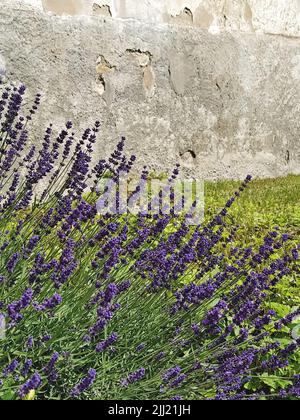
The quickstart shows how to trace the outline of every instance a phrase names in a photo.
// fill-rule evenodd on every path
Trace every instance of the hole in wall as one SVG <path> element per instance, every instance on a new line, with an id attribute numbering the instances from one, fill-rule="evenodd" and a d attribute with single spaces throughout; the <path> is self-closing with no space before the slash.
<path id="1" fill-rule="evenodd" d="M 291 151 L 287 150 L 285 156 L 285 161 L 287 165 L 290 163 L 290 152 Z"/>
<path id="2" fill-rule="evenodd" d="M 188 150 L 188 152 L 193 159 L 196 159 L 196 153 L 192 150 Z"/>
<path id="3" fill-rule="evenodd" d="M 100 5 L 96 3 L 94 3 L 92 7 L 93 14 L 96 15 L 101 16 L 112 17 L 112 14 L 111 9 L 109 5 Z"/>
<path id="4" fill-rule="evenodd" d="M 96 65 L 96 72 L 101 75 L 108 73 L 116 69 L 116 66 L 113 65 L 109 63 L 109 61 L 102 55 L 100 55 L 97 60 Z"/>
<path id="5" fill-rule="evenodd" d="M 116 66 L 110 64 L 108 60 L 102 55 L 100 55 L 97 60 L 96 64 L 96 68 L 97 80 L 96 90 L 101 96 L 105 93 L 106 89 L 106 82 L 105 77 L 106 77 L 112 72 L 116 70 Z"/>
<path id="6" fill-rule="evenodd" d="M 183 10 L 183 14 L 192 21 L 193 21 L 193 14 L 191 10 L 189 8 L 185 7 Z"/>
<path id="7" fill-rule="evenodd" d="M 187 158 L 197 159 L 196 158 L 196 153 L 191 149 L 189 149 L 185 151 L 181 153 L 180 152 L 180 157 L 184 159 Z"/>
<path id="8" fill-rule="evenodd" d="M 171 19 L 175 22 L 179 23 L 181 22 L 185 24 L 193 24 L 194 18 L 192 11 L 189 8 L 185 7 L 180 13 L 174 16 L 175 15 L 171 15 Z"/>
<path id="9" fill-rule="evenodd" d="M 140 67 L 145 67 L 150 64 L 151 64 L 152 60 L 152 54 L 148 51 L 143 51 L 140 49 L 127 49 L 126 52 L 127 53 L 131 55 L 134 59 L 136 59 Z"/>
<path id="10" fill-rule="evenodd" d="M 98 78 L 97 90 L 100 95 L 103 95 L 105 92 L 106 88 L 106 84 L 103 76 L 101 75 L 99 75 Z"/>

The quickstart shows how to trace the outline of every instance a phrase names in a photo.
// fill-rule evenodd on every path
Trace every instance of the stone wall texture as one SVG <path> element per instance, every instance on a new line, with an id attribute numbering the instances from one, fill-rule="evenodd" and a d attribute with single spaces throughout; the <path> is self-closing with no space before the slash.
<path id="1" fill-rule="evenodd" d="M 28 100 L 38 91 L 43 93 L 43 103 L 35 124 L 36 128 L 45 127 L 51 120 L 58 128 L 71 118 L 79 131 L 99 118 L 103 126 L 95 156 L 99 158 L 110 153 L 121 134 L 127 137 L 129 151 L 137 153 L 140 166 L 146 164 L 156 172 L 168 171 L 179 161 L 182 165 L 184 175 L 209 178 L 242 178 L 248 173 L 261 177 L 275 176 L 300 172 L 300 0 L 114 0 L 94 1 L 58 0 L 0 0 L 0 66 L 4 67 L 9 79 L 28 85 Z M 33 142 L 41 142 L 40 131 L 34 130 Z"/>

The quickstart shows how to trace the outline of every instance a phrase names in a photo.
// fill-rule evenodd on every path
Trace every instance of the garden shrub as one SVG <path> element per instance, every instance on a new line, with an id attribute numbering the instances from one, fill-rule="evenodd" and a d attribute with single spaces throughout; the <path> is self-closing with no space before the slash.
<path id="1" fill-rule="evenodd" d="M 295 307 L 292 313 L 281 313 L 265 306 L 266 296 L 282 281 L 299 272 L 297 238 L 274 229 L 258 240 L 258 247 L 235 246 L 237 228 L 227 221 L 230 209 L 252 182 L 249 175 L 225 205 L 211 220 L 196 226 L 190 226 L 185 215 L 133 215 L 97 214 L 97 201 L 101 193 L 96 189 L 100 180 L 109 177 L 117 183 L 120 172 L 130 172 L 136 156 L 125 157 L 123 137 L 109 159 L 102 159 L 92 166 L 93 148 L 101 125 L 98 121 L 77 140 L 70 121 L 56 137 L 52 124 L 46 129 L 40 149 L 30 143 L 30 122 L 40 104 L 41 96 L 37 95 L 30 110 L 24 111 L 25 87 L 2 82 L 0 108 L 0 178 L 1 188 L 0 211 L 0 325 L 2 329 L 0 356 L 0 399 L 223 399 L 250 399 L 297 398 L 300 394 L 300 375 L 288 368 L 289 362 L 298 357 L 300 340 L 295 332 L 300 309 Z M 177 166 L 170 178 L 170 184 L 177 178 L 179 170 Z M 140 179 L 147 180 L 148 172 L 145 167 Z"/>

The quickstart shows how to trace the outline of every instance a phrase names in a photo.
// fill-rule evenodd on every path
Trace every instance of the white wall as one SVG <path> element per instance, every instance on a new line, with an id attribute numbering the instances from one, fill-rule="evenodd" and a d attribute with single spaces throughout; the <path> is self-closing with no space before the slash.
<path id="1" fill-rule="evenodd" d="M 174 2 L 132 0 L 110 3 L 113 18 L 104 20 L 87 16 L 56 16 L 50 13 L 91 15 L 93 11 L 91 1 L 75 3 L 70 0 L 60 0 L 56 5 L 48 0 L 43 0 L 48 12 L 32 9 L 32 1 L 0 0 L 0 70 L 5 69 L 9 79 L 25 83 L 30 98 L 38 91 L 43 92 L 43 104 L 35 123 L 37 128 L 43 129 L 51 120 L 58 129 L 64 120 L 71 119 L 77 128 L 84 128 L 96 118 L 102 121 L 101 140 L 95 151 L 95 158 L 109 154 L 117 136 L 124 134 L 128 140 L 128 151 L 137 153 L 141 167 L 145 164 L 158 173 L 171 169 L 178 160 L 182 165 L 185 176 L 200 178 L 242 178 L 249 172 L 256 176 L 271 177 L 300 171 L 300 151 L 299 147 L 300 127 L 300 40 L 281 36 L 257 35 L 251 31 L 298 33 L 298 3 L 291 0 L 208 1 L 180 2 L 178 11 Z M 175 19 L 174 15 L 179 14 L 183 5 L 190 5 L 190 12 Z M 206 25 L 222 32 L 213 36 L 206 30 L 198 29 Z M 98 8 L 94 12 L 107 13 L 107 8 Z M 135 17 L 143 20 L 132 21 L 124 18 Z M 179 25 L 163 23 L 175 20 Z M 144 23 L 151 20 L 161 23 Z"/>
<path id="2" fill-rule="evenodd" d="M 300 0 L 0 0 L 0 4 L 6 2 L 27 5 L 33 5 L 48 12 L 61 15 L 103 15 L 118 18 L 133 18 L 155 23 L 171 23 L 197 26 L 211 31 L 230 30 L 251 31 L 290 36 L 300 36 Z M 184 13 L 184 8 L 188 8 L 188 13 Z M 107 6 L 101 9 L 102 5 Z"/>

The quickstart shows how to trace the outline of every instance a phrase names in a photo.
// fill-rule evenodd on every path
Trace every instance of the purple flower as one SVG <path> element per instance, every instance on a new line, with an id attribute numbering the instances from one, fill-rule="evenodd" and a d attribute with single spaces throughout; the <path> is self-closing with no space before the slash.
<path id="1" fill-rule="evenodd" d="M 166 353 L 165 352 L 161 352 L 156 356 L 156 360 L 159 361 L 161 361 L 166 355 Z"/>
<path id="2" fill-rule="evenodd" d="M 171 388 L 175 388 L 180 386 L 182 383 L 187 377 L 187 375 L 185 374 L 180 374 L 182 375 L 178 375 L 173 381 L 169 383 L 169 387 Z"/>
<path id="3" fill-rule="evenodd" d="M 44 300 L 41 304 L 34 303 L 33 306 L 35 310 L 40 311 L 52 310 L 62 303 L 62 297 L 57 293 L 56 293 L 50 298 L 48 298 Z"/>
<path id="4" fill-rule="evenodd" d="M 300 375 L 298 374 L 293 376 L 293 384 L 285 388 L 280 391 L 280 396 L 283 398 L 290 398 L 288 397 L 297 398 L 297 400 L 300 396 Z"/>
<path id="5" fill-rule="evenodd" d="M 29 392 L 33 390 L 37 390 L 42 384 L 42 381 L 40 375 L 37 373 L 35 373 L 27 382 L 20 387 L 19 391 L 19 395 L 22 399 L 23 398 L 30 393 Z"/>
<path id="6" fill-rule="evenodd" d="M 291 313 L 274 324 L 274 327 L 278 330 L 282 329 L 282 328 L 290 323 L 300 315 L 300 308 L 298 308 L 298 309 Z"/>
<path id="7" fill-rule="evenodd" d="M 75 260 L 75 256 L 74 251 L 76 246 L 76 242 L 70 239 L 69 238 L 60 258 L 59 263 L 55 268 L 55 272 L 51 276 L 52 279 L 56 288 L 59 289 L 62 285 L 66 283 L 76 268 L 77 266 L 77 261 Z"/>
<path id="8" fill-rule="evenodd" d="M 283 360 L 279 357 L 276 355 L 272 355 L 267 361 L 263 361 L 261 364 L 261 368 L 264 370 L 274 371 L 275 370 L 282 368 L 287 367 L 289 364 L 288 360 Z"/>
<path id="9" fill-rule="evenodd" d="M 223 316 L 225 311 L 229 308 L 226 302 L 221 300 L 217 305 L 206 314 L 206 318 L 202 321 L 203 326 L 207 326 L 211 329 L 213 327 L 215 327 Z"/>
<path id="10" fill-rule="evenodd" d="M 55 366 L 60 356 L 58 352 L 54 352 L 50 360 L 47 365 L 43 368 L 43 371 L 47 376 L 50 382 L 53 382 L 57 380 L 58 376 L 58 374 L 55 368 Z"/>
<path id="11" fill-rule="evenodd" d="M 27 349 L 32 349 L 34 345 L 34 341 L 32 336 L 30 336 L 27 340 L 25 346 Z"/>
<path id="12" fill-rule="evenodd" d="M 180 374 L 181 370 L 180 366 L 176 366 L 176 367 L 168 369 L 162 376 L 162 380 L 165 382 L 169 382 L 171 379 L 176 377 Z"/>
<path id="13" fill-rule="evenodd" d="M 49 342 L 52 338 L 53 337 L 49 334 L 47 334 L 43 336 L 41 340 L 43 343 Z"/>
<path id="14" fill-rule="evenodd" d="M 98 352 L 99 353 L 104 351 L 111 346 L 116 342 L 118 338 L 118 334 L 114 332 L 107 338 L 107 339 L 99 343 L 96 347 L 96 352 Z"/>
<path id="15" fill-rule="evenodd" d="M 29 288 L 24 293 L 20 299 L 15 301 L 8 305 L 7 309 L 8 313 L 8 315 L 13 322 L 14 324 L 18 323 L 23 319 L 23 315 L 21 314 L 21 310 L 22 310 L 29 306 L 33 298 L 33 290 Z"/>
<path id="16" fill-rule="evenodd" d="M 7 270 L 9 273 L 13 273 L 14 270 L 20 256 L 20 254 L 21 253 L 17 252 L 13 254 L 9 260 L 6 266 Z"/>
<path id="17" fill-rule="evenodd" d="M 92 386 L 96 378 L 97 374 L 97 373 L 95 369 L 90 369 L 88 372 L 88 374 L 79 384 L 74 387 L 70 394 L 72 396 L 71 397 L 75 398 L 77 397 L 86 390 Z"/>
<path id="18" fill-rule="evenodd" d="M 24 365 L 21 372 L 22 376 L 27 376 L 33 364 L 32 360 L 28 359 L 24 364 Z"/>
<path id="19" fill-rule="evenodd" d="M 136 371 L 131 373 L 125 378 L 121 380 L 121 386 L 123 387 L 127 387 L 131 384 L 143 379 L 145 376 L 146 370 L 143 368 L 141 368 Z"/>
<path id="20" fill-rule="evenodd" d="M 19 365 L 19 361 L 16 359 L 14 359 L 3 371 L 2 373 L 4 377 L 6 377 L 11 374 L 13 374 Z"/>
<path id="21" fill-rule="evenodd" d="M 145 348 L 146 344 L 144 343 L 139 344 L 136 348 L 136 352 L 138 353 L 142 352 Z"/>
<path id="22" fill-rule="evenodd" d="M 37 245 L 40 239 L 40 236 L 36 235 L 33 235 L 29 240 L 27 245 L 24 251 L 24 255 L 27 257 L 28 257 Z"/>
<path id="23" fill-rule="evenodd" d="M 191 328 L 194 334 L 197 336 L 200 334 L 200 329 L 199 325 L 195 324 L 192 324 Z"/>

